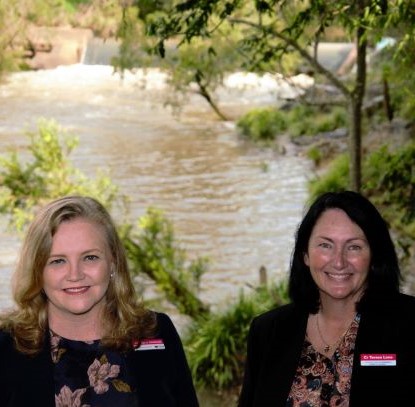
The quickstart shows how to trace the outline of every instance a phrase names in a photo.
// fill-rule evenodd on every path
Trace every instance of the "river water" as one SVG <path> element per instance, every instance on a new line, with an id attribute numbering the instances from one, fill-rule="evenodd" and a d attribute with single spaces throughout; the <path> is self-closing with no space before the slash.
<path id="1" fill-rule="evenodd" d="M 291 153 L 281 155 L 275 149 L 255 147 L 239 138 L 233 121 L 219 122 L 201 98 L 192 97 L 180 116 L 173 115 L 172 109 L 163 104 L 168 91 L 163 74 L 156 70 L 128 74 L 122 81 L 109 66 L 89 65 L 74 65 L 49 70 L 14 74 L 0 89 L 0 153 L 6 154 L 11 148 L 24 153 L 28 142 L 25 131 L 35 131 L 37 120 L 41 117 L 55 120 L 72 134 L 79 137 L 80 144 L 71 156 L 74 165 L 93 178 L 98 168 L 110 169 L 113 182 L 120 187 L 120 192 L 131 197 L 131 219 L 137 219 L 150 206 L 162 209 L 173 222 L 178 242 L 191 258 L 206 256 L 210 258 L 209 270 L 202 278 L 200 296 L 214 307 L 226 306 L 235 298 L 241 290 L 258 283 L 258 271 L 261 266 L 267 267 L 269 279 L 274 280 L 284 276 L 288 267 L 295 230 L 301 216 L 307 195 L 306 184 L 311 165 L 308 160 Z M 269 81 L 257 81 L 244 88 L 239 85 L 252 81 L 252 76 L 235 76 L 219 95 L 221 104 L 229 115 L 234 117 L 251 107 L 277 102 L 275 96 L 282 88 Z M 15 234 L 4 229 L 5 219 L 1 219 L 0 254 L 0 309 L 11 305 L 10 290 L 10 277 L 20 242 Z"/>

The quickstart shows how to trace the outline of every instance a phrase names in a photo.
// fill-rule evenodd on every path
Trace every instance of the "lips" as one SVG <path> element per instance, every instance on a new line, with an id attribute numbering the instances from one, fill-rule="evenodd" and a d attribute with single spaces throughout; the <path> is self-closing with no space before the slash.
<path id="1" fill-rule="evenodd" d="M 339 282 L 344 281 L 348 279 L 352 276 L 352 273 L 330 273 L 326 272 L 325 274 L 331 279 Z"/>
<path id="2" fill-rule="evenodd" d="M 89 286 L 85 286 L 81 287 L 75 287 L 63 289 L 64 292 L 68 294 L 74 295 L 81 294 L 85 293 L 89 288 Z"/>

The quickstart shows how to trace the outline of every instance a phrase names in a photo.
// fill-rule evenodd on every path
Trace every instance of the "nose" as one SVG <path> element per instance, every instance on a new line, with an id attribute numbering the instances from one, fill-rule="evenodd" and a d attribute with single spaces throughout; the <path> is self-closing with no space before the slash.
<path id="1" fill-rule="evenodd" d="M 333 264 L 335 268 L 340 270 L 344 268 L 345 266 L 346 260 L 346 256 L 342 248 L 337 248 L 334 253 L 333 256 L 334 256 L 333 260 Z"/>
<path id="2" fill-rule="evenodd" d="M 84 274 L 82 268 L 78 263 L 74 262 L 75 263 L 69 263 L 68 271 L 67 276 L 67 280 L 70 281 L 78 281 L 83 279 L 84 278 Z"/>

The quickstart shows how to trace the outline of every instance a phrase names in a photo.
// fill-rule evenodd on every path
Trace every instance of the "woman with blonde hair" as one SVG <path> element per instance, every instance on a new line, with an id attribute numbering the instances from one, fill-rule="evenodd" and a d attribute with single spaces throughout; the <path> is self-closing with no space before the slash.
<path id="1" fill-rule="evenodd" d="M 0 405 L 14 407 L 32 405 L 45 407 L 76 406 L 124 407 L 137 406 L 199 406 L 182 345 L 176 330 L 167 315 L 150 311 L 137 301 L 124 249 L 109 213 L 97 200 L 89 197 L 69 196 L 54 201 L 39 211 L 31 225 L 24 240 L 13 283 L 13 291 L 16 307 L 2 316 L 0 322 Z"/>

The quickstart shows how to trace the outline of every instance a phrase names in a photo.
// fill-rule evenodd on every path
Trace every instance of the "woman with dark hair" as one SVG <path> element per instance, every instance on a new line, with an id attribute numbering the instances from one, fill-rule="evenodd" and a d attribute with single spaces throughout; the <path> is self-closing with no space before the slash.
<path id="1" fill-rule="evenodd" d="M 125 407 L 184 406 L 197 407 L 198 403 L 187 363 L 180 339 L 169 317 L 165 314 L 149 311 L 137 300 L 128 267 L 125 252 L 109 213 L 97 200 L 88 197 L 70 196 L 52 202 L 39 211 L 29 228 L 23 244 L 14 278 L 13 291 L 16 307 L 0 317 L 0 407 L 40 406 L 45 407 Z"/>
<path id="2" fill-rule="evenodd" d="M 324 193 L 310 206 L 297 231 L 289 279 L 289 291 L 291 303 L 256 317 L 252 322 L 248 337 L 248 347 L 244 379 L 238 407 L 340 406 L 344 407 L 395 406 L 411 405 L 415 403 L 412 389 L 415 363 L 415 350 L 413 335 L 415 324 L 415 298 L 400 292 L 400 272 L 396 253 L 385 221 L 371 202 L 356 192 Z"/>

